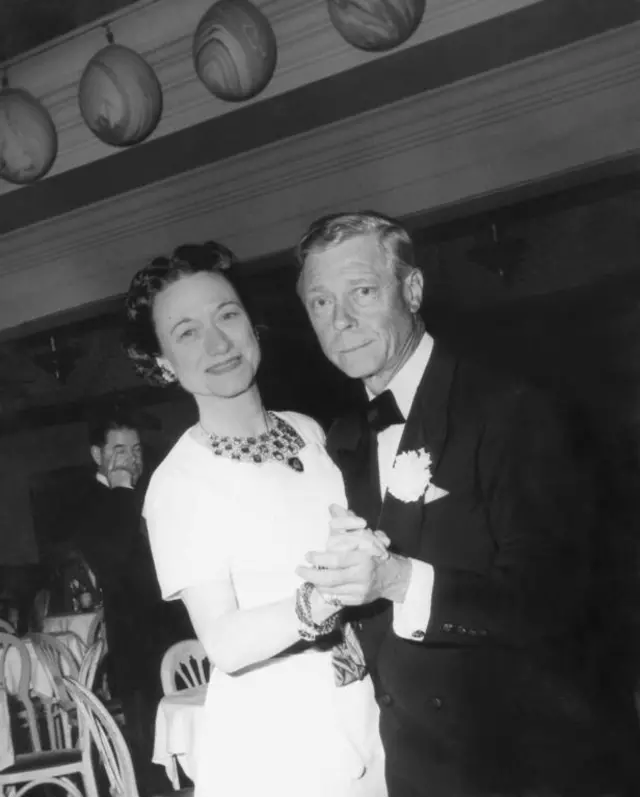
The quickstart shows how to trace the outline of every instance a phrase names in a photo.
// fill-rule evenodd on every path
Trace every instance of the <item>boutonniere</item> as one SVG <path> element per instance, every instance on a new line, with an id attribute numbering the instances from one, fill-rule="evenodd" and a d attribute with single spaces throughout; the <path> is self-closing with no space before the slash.
<path id="1" fill-rule="evenodd" d="M 424 496 L 431 482 L 432 476 L 431 471 L 432 459 L 430 454 L 424 448 L 416 450 L 403 452 L 396 457 L 391 473 L 387 489 L 395 498 L 406 503 L 417 501 Z"/>

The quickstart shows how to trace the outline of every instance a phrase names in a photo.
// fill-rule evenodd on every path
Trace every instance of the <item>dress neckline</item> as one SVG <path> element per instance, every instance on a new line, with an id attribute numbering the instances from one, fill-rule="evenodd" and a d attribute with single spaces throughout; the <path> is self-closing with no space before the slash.
<path id="1" fill-rule="evenodd" d="M 271 462 L 284 465 L 297 472 L 304 472 L 304 466 L 298 455 L 305 446 L 305 441 L 292 425 L 269 410 L 270 429 L 259 435 L 246 437 L 232 436 L 220 436 L 207 432 L 199 423 L 196 428 L 201 436 L 203 444 L 216 456 L 223 457 L 229 460 L 261 465 Z"/>

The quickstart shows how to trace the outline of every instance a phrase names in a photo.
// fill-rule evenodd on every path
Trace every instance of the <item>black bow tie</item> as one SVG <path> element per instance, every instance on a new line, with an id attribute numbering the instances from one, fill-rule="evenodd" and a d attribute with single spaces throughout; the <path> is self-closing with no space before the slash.
<path id="1" fill-rule="evenodd" d="M 393 394 L 388 388 L 369 402 L 366 413 L 367 422 L 372 430 L 377 433 L 381 432 L 390 426 L 404 423 L 405 419 L 397 404 Z"/>

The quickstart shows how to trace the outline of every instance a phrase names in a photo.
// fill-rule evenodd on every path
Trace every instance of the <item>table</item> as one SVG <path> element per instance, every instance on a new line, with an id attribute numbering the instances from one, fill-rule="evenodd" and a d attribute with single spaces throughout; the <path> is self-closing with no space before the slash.
<path id="1" fill-rule="evenodd" d="M 103 609 L 99 609 L 89 612 L 49 615 L 43 619 L 42 630 L 45 633 L 50 633 L 59 634 L 71 631 L 79 637 L 86 645 L 88 642 L 88 636 L 94 621 L 97 616 L 102 615 Z"/>
<path id="2" fill-rule="evenodd" d="M 204 684 L 193 688 L 186 689 L 164 696 L 159 704 L 156 718 L 153 763 L 164 766 L 174 788 L 179 789 L 178 763 L 189 778 L 193 779 L 195 770 L 193 755 L 200 725 L 204 719 L 204 705 L 208 685 Z"/>

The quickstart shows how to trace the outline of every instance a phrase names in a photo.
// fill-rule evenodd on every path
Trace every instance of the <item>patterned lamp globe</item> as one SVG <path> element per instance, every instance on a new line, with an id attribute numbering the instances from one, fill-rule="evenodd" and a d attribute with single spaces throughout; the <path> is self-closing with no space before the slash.
<path id="1" fill-rule="evenodd" d="M 0 177 L 14 184 L 25 184 L 33 182 L 45 175 L 52 166 L 58 151 L 58 137 L 52 118 L 45 108 L 33 95 L 22 89 L 4 87 L 0 93 Z"/>
<path id="2" fill-rule="evenodd" d="M 248 0 L 220 0 L 209 8 L 200 21 L 194 34 L 193 47 L 194 66 L 198 77 L 212 94 L 227 101 L 241 101 L 255 96 L 265 88 L 274 73 L 277 59 L 277 45 L 275 35 L 269 21 L 261 11 Z"/>
<path id="3" fill-rule="evenodd" d="M 78 93 L 79 108 L 86 124 L 99 139 L 112 146 L 124 147 L 140 143 L 150 135 L 158 124 L 162 111 L 162 90 L 155 72 L 145 59 L 135 51 L 118 44 L 111 43 L 93 56 L 85 68 L 81 78 Z"/>
<path id="4" fill-rule="evenodd" d="M 334 27 L 347 42 L 359 49 L 370 51 L 385 51 L 398 46 L 406 41 L 414 32 L 423 18 L 426 6 L 426 0 L 327 0 L 329 14 Z"/>

